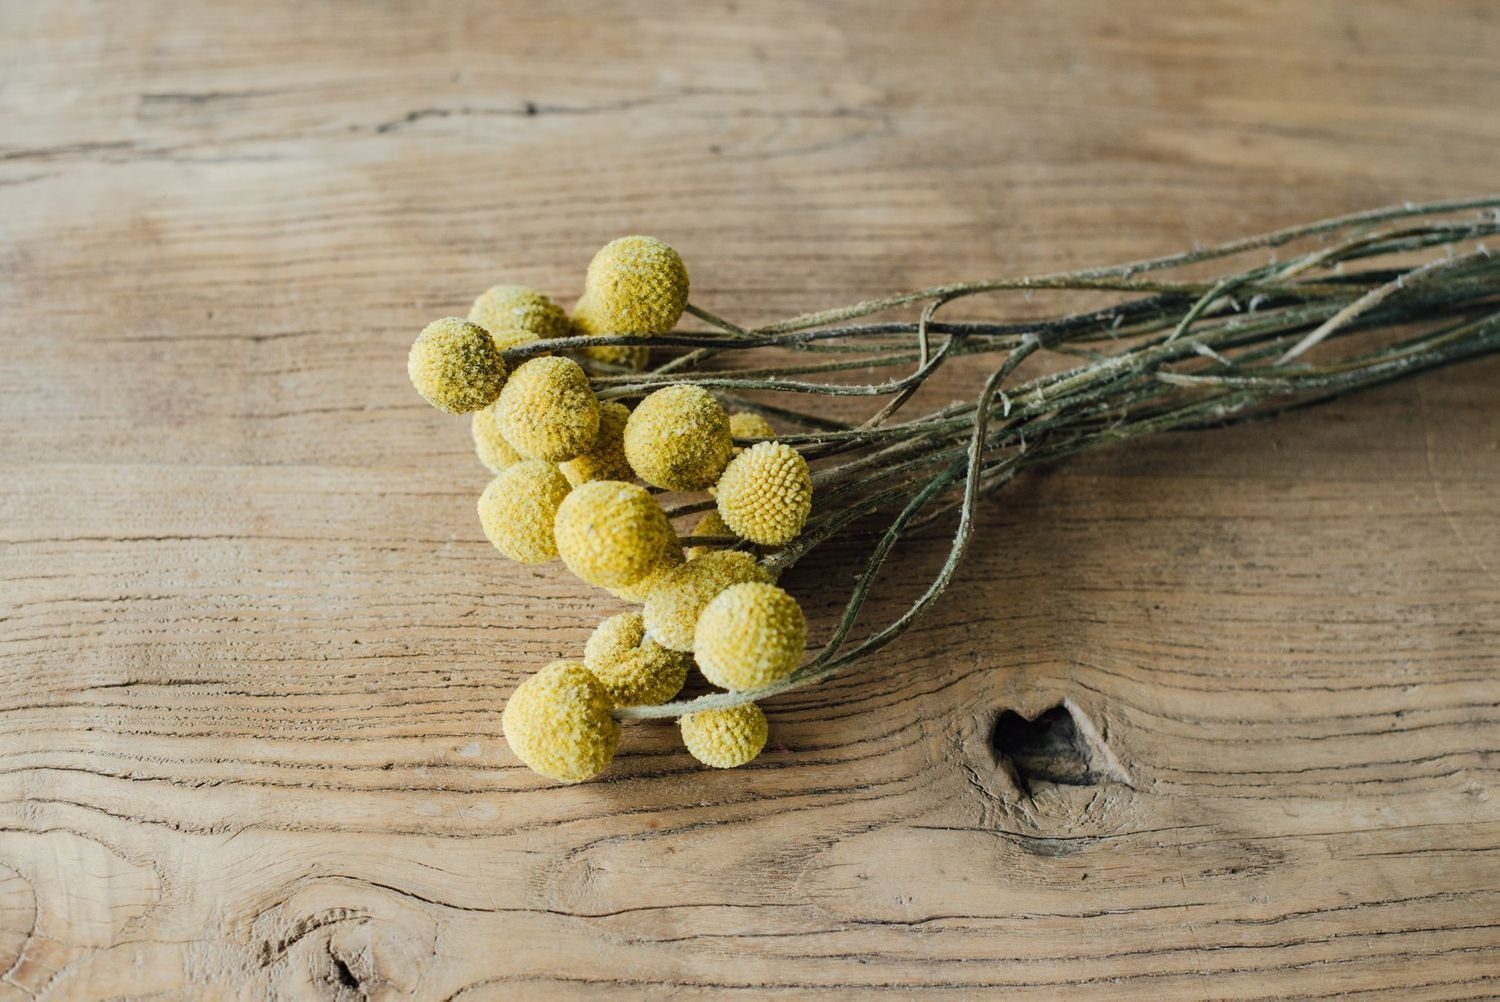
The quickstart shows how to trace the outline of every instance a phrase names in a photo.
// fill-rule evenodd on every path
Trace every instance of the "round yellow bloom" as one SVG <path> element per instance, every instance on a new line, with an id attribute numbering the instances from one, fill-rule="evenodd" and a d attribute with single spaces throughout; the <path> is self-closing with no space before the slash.
<path id="1" fill-rule="evenodd" d="M 677 545 L 675 533 L 665 514 L 650 493 L 638 485 L 614 481 L 590 481 L 576 487 L 559 508 L 553 530 L 559 551 L 568 568 L 582 580 L 604 587 L 617 588 L 637 582 L 659 564 L 668 548 Z"/>
<path id="2" fill-rule="evenodd" d="M 483 327 L 452 317 L 435 321 L 425 327 L 412 344 L 408 359 L 408 375 L 415 388 L 434 407 L 450 413 L 467 413 L 479 410 L 493 402 L 500 393 L 506 377 L 505 365 L 489 334 Z"/>
<path id="3" fill-rule="evenodd" d="M 623 433 L 630 411 L 625 405 L 615 402 L 606 402 L 601 405 L 598 431 L 593 443 L 580 455 L 561 464 L 561 470 L 574 486 L 592 480 L 629 480 L 633 474 L 623 451 Z"/>
<path id="4" fill-rule="evenodd" d="M 481 524 L 488 539 L 506 556 L 519 562 L 535 564 L 547 562 L 558 555 L 553 528 L 558 509 L 569 493 L 570 485 L 555 465 L 539 460 L 521 460 L 502 470 L 484 490 L 477 504 Z"/>
<path id="5" fill-rule="evenodd" d="M 688 656 L 665 648 L 645 636 L 640 612 L 625 612 L 609 618 L 599 624 L 585 646 L 584 661 L 586 666 L 608 691 L 616 705 L 655 705 L 668 701 L 680 692 L 686 680 L 691 661 Z"/>
<path id="6" fill-rule="evenodd" d="M 478 458 L 492 473 L 498 473 L 522 458 L 501 435 L 496 420 L 494 408 L 493 404 L 473 413 L 471 420 L 471 433 Z"/>
<path id="7" fill-rule="evenodd" d="M 588 266 L 585 283 L 587 312 L 610 333 L 631 334 L 667 333 L 676 325 L 687 303 L 689 286 L 687 270 L 678 253 L 660 240 L 645 236 L 628 236 L 611 241 L 598 251 Z"/>
<path id="8" fill-rule="evenodd" d="M 686 558 L 682 548 L 675 540 L 668 545 L 652 568 L 638 580 L 627 585 L 607 588 L 610 593 L 623 600 L 639 604 L 645 602 L 655 582 L 657 575 L 681 565 Z"/>
<path id="9" fill-rule="evenodd" d="M 697 620 L 693 647 L 701 672 L 712 684 L 731 690 L 756 689 L 782 680 L 795 669 L 805 650 L 807 629 L 805 617 L 795 600 L 785 591 L 772 584 L 754 582 L 731 585 L 710 602 Z"/>
<path id="10" fill-rule="evenodd" d="M 571 333 L 568 317 L 560 307 L 544 294 L 526 287 L 511 285 L 495 285 L 477 297 L 469 312 L 468 320 L 487 329 L 501 350 L 537 340 L 568 337 Z"/>
<path id="11" fill-rule="evenodd" d="M 734 533 L 760 545 L 776 546 L 792 542 L 801 531 L 811 511 L 813 490 L 809 466 L 798 451 L 780 442 L 761 442 L 747 448 L 730 462 L 716 485 L 716 501 L 719 514 Z"/>
<path id="12" fill-rule="evenodd" d="M 550 663 L 521 684 L 511 696 L 502 714 L 502 729 L 512 750 L 526 766 L 546 777 L 565 783 L 578 783 L 600 774 L 610 763 L 618 743 L 620 727 L 610 714 L 613 707 L 606 688 L 579 662 L 563 660 Z"/>
<path id="13" fill-rule="evenodd" d="M 624 450 L 631 466 L 642 479 L 656 487 L 677 491 L 698 490 L 712 485 L 723 471 L 731 455 L 732 444 L 728 418 L 720 404 L 704 388 L 688 383 L 679 383 L 657 390 L 645 398 L 632 413 L 625 429 Z"/>
<path id="14" fill-rule="evenodd" d="M 675 650 L 689 652 L 694 651 L 695 627 L 704 610 L 725 588 L 746 582 L 769 582 L 769 575 L 749 553 L 724 550 L 702 555 L 678 567 L 653 576 L 643 610 L 644 623 L 647 634 L 658 643 Z"/>
<path id="15" fill-rule="evenodd" d="M 717 768 L 731 768 L 746 764 L 758 756 L 768 739 L 768 723 L 762 710 L 755 703 L 745 703 L 730 708 L 702 710 L 679 718 L 679 725 L 685 745 L 692 756 L 706 765 Z"/>
<path id="16" fill-rule="evenodd" d="M 600 421 L 600 405 L 582 368 L 570 359 L 552 356 L 529 359 L 516 369 L 500 394 L 496 405 L 497 423 L 502 434 L 515 450 L 523 456 L 557 462 L 574 459 L 589 448 L 598 433 Z"/>
<path id="17" fill-rule="evenodd" d="M 691 535 L 701 537 L 726 537 L 735 535 L 723 521 L 716 508 L 705 513 L 692 529 Z M 716 552 L 715 547 L 705 545 L 689 547 L 686 552 L 687 559 L 692 560 L 707 553 Z"/>
<path id="18" fill-rule="evenodd" d="M 729 416 L 730 431 L 733 438 L 740 439 L 758 438 L 775 439 L 776 431 L 762 415 L 752 412 L 738 412 Z"/>
<path id="19" fill-rule="evenodd" d="M 583 348 L 580 352 L 587 358 L 619 366 L 632 371 L 640 371 L 646 368 L 650 358 L 650 348 L 644 345 L 603 345 Z M 590 307 L 587 295 L 579 299 L 574 308 L 572 319 L 575 334 L 597 336 L 617 334 L 645 336 L 648 332 L 633 332 L 613 330 L 606 319 L 600 316 Z"/>

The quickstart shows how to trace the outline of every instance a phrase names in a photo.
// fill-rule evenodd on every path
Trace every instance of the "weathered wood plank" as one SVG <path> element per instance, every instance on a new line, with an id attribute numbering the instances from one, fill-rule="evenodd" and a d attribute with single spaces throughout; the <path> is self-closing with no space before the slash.
<path id="1" fill-rule="evenodd" d="M 1367 205 L 1493 189 L 1500 132 L 1500 20 L 1486 2 L 1210 5 L 1134 3 L 661 5 L 647 14 L 609 5 L 194 4 L 3 3 L 0 90 L 0 588 L 0 998 L 504 998 L 524 994 L 708 996 L 1010 991 L 1022 997 L 1488 996 L 1500 971 L 1500 813 L 1492 794 L 1500 749 L 1500 367 L 1490 361 L 1265 424 L 1141 443 L 1024 478 L 985 509 L 976 551 L 940 610 L 859 673 L 774 701 L 772 745 L 753 767 L 724 775 L 695 768 L 668 727 L 635 725 L 605 781 L 558 790 L 518 765 L 497 735 L 501 699 L 536 664 L 576 649 L 609 604 L 553 568 L 506 566 L 482 538 L 471 507 L 484 482 L 462 425 L 412 395 L 400 363 L 413 332 L 503 276 L 570 299 L 593 248 L 624 231 L 657 232 L 685 253 L 698 301 L 747 323 L 948 279 L 1129 259 Z M 1030 719 L 1062 705 L 1085 759 L 1052 776 L 995 753 L 992 727 L 1006 709 Z M 850 553 L 787 580 L 824 621 L 840 602 L 824 583 Z M 934 536 L 902 553 L 913 572 L 935 566 Z M 970 390 L 973 368 L 946 375 L 935 398 Z M 974 307 L 997 315 L 1036 308 L 1016 297 Z"/>

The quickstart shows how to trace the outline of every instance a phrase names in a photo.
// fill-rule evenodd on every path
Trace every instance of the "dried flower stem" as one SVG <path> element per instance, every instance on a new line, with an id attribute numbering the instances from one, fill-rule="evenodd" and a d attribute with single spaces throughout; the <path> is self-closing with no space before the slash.
<path id="1" fill-rule="evenodd" d="M 895 640 L 932 605 L 952 581 L 973 536 L 978 504 L 1028 467 L 1161 431 L 1205 428 L 1300 407 L 1500 349 L 1500 260 L 1477 242 L 1500 234 L 1500 196 L 1391 207 L 1332 219 L 1175 255 L 1051 275 L 957 283 L 805 314 L 751 329 L 690 304 L 687 311 L 712 329 L 643 338 L 615 337 L 540 341 L 506 352 L 508 361 L 589 345 L 634 344 L 681 351 L 649 372 L 595 375 L 600 398 L 639 397 L 664 384 L 689 381 L 805 431 L 779 437 L 815 463 L 814 511 L 797 541 L 762 557 L 766 566 L 785 570 L 831 539 L 870 532 L 860 525 L 877 518 L 873 545 L 839 620 L 823 647 L 791 676 L 766 688 L 615 711 L 619 718 L 669 717 L 758 700 L 823 680 Z M 948 516 L 956 508 L 958 518 L 946 560 L 925 590 L 900 616 L 856 640 L 850 640 L 882 567 L 903 534 Z M 948 322 L 936 314 L 969 295 L 1013 291 L 1115 291 L 1134 297 L 1112 307 L 1017 323 Z M 1002 354 L 975 398 L 904 422 L 891 420 L 933 374 L 957 357 Z M 854 426 L 743 393 L 886 398 L 869 416 Z M 1313 240 L 1322 245 L 1280 262 L 1274 259 L 1211 279 L 1165 280 L 1153 274 Z M 1087 358 L 1085 363 L 1009 384 L 1024 361 L 1044 353 Z M 755 349 L 801 354 L 784 362 L 737 368 L 718 364 L 733 352 Z M 897 371 L 873 383 L 808 380 L 870 369 Z M 924 307 L 917 321 L 865 321 L 876 314 L 916 304 Z M 693 545 L 745 545 L 723 537 L 688 538 Z M 713 506 L 699 501 L 668 509 L 673 517 Z M 1412 259 L 1437 247 L 1444 256 Z"/>

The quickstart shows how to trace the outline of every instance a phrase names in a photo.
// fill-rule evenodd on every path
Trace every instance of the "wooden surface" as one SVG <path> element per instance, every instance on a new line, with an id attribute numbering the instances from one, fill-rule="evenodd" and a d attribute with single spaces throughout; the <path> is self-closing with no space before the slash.
<path id="1" fill-rule="evenodd" d="M 402 359 L 413 332 L 502 278 L 572 297 L 592 250 L 615 234 L 652 232 L 684 252 L 698 303 L 748 323 L 943 280 L 1108 263 L 1383 203 L 1494 190 L 1500 135 L 1500 18 L 1493 3 L 812 3 L 686 3 L 640 12 L 600 4 L 6 3 L 0 6 L 0 541 L 0 998 L 284 999 L 745 996 L 870 990 L 1081 998 L 1324 996 L 1474 997 L 1500 992 L 1500 500 L 1500 362 L 1487 361 L 1261 425 L 1132 445 L 1025 478 L 986 508 L 975 553 L 939 612 L 857 674 L 772 703 L 773 743 L 753 768 L 722 774 L 697 769 L 666 726 L 632 725 L 607 780 L 557 789 L 519 766 L 498 735 L 501 701 L 526 671 L 579 648 L 609 604 L 556 569 L 508 566 L 482 538 L 471 506 L 484 483 L 463 422 L 436 414 L 407 385 Z M 835 607 L 837 562 L 789 579 L 816 617 Z M 1014 724 L 1058 706 L 1049 742 Z M 907 551 L 913 579 L 937 559 L 931 546 Z M 890 586 L 880 611 L 910 601 L 914 580 Z M 991 749 L 992 725 L 1008 709 L 1006 757 Z"/>

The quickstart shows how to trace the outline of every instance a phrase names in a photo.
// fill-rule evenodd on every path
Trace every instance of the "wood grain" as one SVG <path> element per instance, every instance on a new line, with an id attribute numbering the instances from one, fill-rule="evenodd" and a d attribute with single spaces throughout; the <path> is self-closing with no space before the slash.
<path id="1" fill-rule="evenodd" d="M 1500 364 L 1479 363 L 1273 422 L 1131 445 L 1024 478 L 985 509 L 976 550 L 940 611 L 857 673 L 773 702 L 771 748 L 753 767 L 721 775 L 696 768 L 666 726 L 633 725 L 606 781 L 556 789 L 518 765 L 497 734 L 502 697 L 535 665 L 574 650 L 609 606 L 556 569 L 507 566 L 482 538 L 471 506 L 484 481 L 462 424 L 428 409 L 407 386 L 401 360 L 413 332 L 503 277 L 570 298 L 594 247 L 623 232 L 655 232 L 683 251 L 701 304 L 748 323 L 937 281 L 1113 262 L 1376 204 L 1493 190 L 1500 137 L 1500 14 L 1492 3 L 881 3 L 500 4 L 7 2 L 0 67 L 0 672 L 0 998 L 451 999 L 921 993 L 1052 998 L 1489 997 L 1500 976 L 1500 504 Z M 995 755 L 990 732 L 1004 710 L 1031 717 L 1071 707 L 1087 761 L 1069 783 L 1038 779 Z M 789 580 L 816 618 L 834 610 L 836 555 Z M 903 555 L 914 576 L 936 562 L 935 536 Z M 972 389 L 973 369 L 954 373 L 940 395 Z M 897 580 L 876 612 L 910 601 Z"/>

